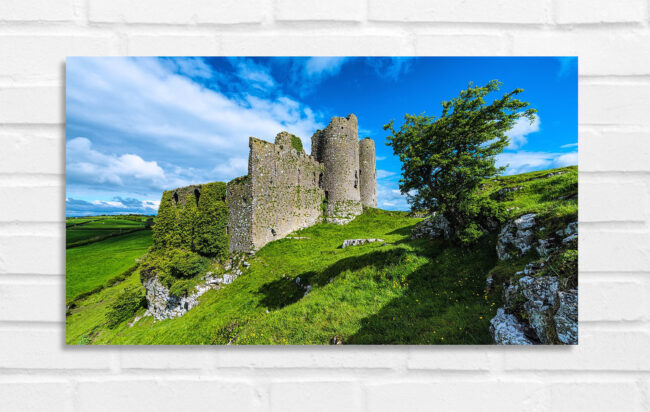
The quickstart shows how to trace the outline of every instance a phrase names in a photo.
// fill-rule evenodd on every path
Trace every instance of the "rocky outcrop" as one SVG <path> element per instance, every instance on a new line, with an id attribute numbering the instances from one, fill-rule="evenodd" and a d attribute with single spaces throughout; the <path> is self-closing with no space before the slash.
<path id="1" fill-rule="evenodd" d="M 535 239 L 535 214 L 527 214 L 507 224 L 501 232 L 498 239 L 497 252 L 500 260 L 523 255 L 534 245 L 541 258 L 526 265 L 524 269 L 514 274 L 513 279 L 505 284 L 503 289 L 504 299 L 504 307 L 498 309 L 497 314 L 491 321 L 491 331 L 496 344 L 577 344 L 578 316 L 578 289 L 561 290 L 561 283 L 553 270 L 546 269 L 568 244 L 577 239 L 578 222 L 572 222 L 565 228 L 544 239 Z M 543 228 L 538 231 L 543 232 Z"/>
<path id="2" fill-rule="evenodd" d="M 533 246 L 535 239 L 535 235 L 534 231 L 536 214 L 532 213 L 523 215 L 504 226 L 499 235 L 496 248 L 499 259 L 504 260 L 527 253 Z"/>
<path id="3" fill-rule="evenodd" d="M 525 325 L 518 320 L 514 315 L 506 313 L 503 308 L 499 308 L 495 317 L 490 322 L 490 330 L 496 343 L 504 345 L 531 345 L 535 342 L 529 338 L 526 334 L 527 329 Z"/>
<path id="4" fill-rule="evenodd" d="M 442 215 L 436 214 L 416 224 L 411 232 L 411 239 L 417 239 L 421 238 L 428 239 L 434 239 L 441 238 L 448 239 L 451 235 L 451 229 L 448 220 Z"/>
<path id="5" fill-rule="evenodd" d="M 384 242 L 384 240 L 382 239 L 345 239 L 343 243 L 341 247 L 341 248 L 345 248 L 351 246 L 355 246 L 376 242 Z"/>
<path id="6" fill-rule="evenodd" d="M 498 309 L 497 314 L 491 321 L 491 331 L 496 344 L 553 344 L 557 343 L 572 344 L 577 344 L 577 336 L 578 320 L 577 316 L 578 292 L 576 288 L 565 292 L 558 291 L 559 285 L 557 277 L 551 276 L 524 276 L 515 283 L 504 287 L 504 307 Z M 517 336 L 517 329 L 526 335 L 526 343 L 514 343 L 517 339 L 505 337 Z"/>
<path id="7" fill-rule="evenodd" d="M 190 295 L 181 297 L 170 294 L 168 289 L 154 276 L 146 280 L 143 285 L 146 291 L 146 297 L 148 304 L 148 308 L 145 316 L 149 315 L 153 316 L 155 320 L 169 319 L 179 317 L 183 315 L 192 308 L 198 304 L 198 298 L 204 293 L 212 287 L 205 285 L 197 285 L 196 292 Z"/>
<path id="8" fill-rule="evenodd" d="M 577 344 L 578 340 L 578 292 L 576 288 L 568 291 L 558 293 L 559 308 L 554 317 L 555 325 L 558 339 L 563 343 L 568 344 Z"/>
<path id="9" fill-rule="evenodd" d="M 555 331 L 553 317 L 558 288 L 558 282 L 557 277 L 548 276 L 536 278 L 529 276 L 525 276 L 519 280 L 520 292 L 524 296 L 525 300 L 523 307 L 524 313 L 526 313 L 528 318 L 528 322 L 535 332 L 538 339 L 541 343 L 546 344 L 554 343 L 555 337 Z"/>
<path id="10" fill-rule="evenodd" d="M 242 267 L 247 268 L 251 265 L 240 256 L 236 256 L 225 264 L 224 269 L 226 272 L 218 274 L 211 272 L 207 272 L 203 278 L 203 282 L 195 287 L 194 292 L 185 296 L 176 296 L 170 293 L 169 289 L 159 281 L 158 276 L 146 276 L 143 281 L 143 285 L 145 289 L 145 294 L 148 305 L 145 316 L 153 316 L 155 320 L 159 320 L 170 319 L 182 316 L 191 309 L 199 304 L 199 297 L 209 290 L 214 289 L 219 289 L 224 286 L 230 284 L 238 277 L 242 274 Z"/>

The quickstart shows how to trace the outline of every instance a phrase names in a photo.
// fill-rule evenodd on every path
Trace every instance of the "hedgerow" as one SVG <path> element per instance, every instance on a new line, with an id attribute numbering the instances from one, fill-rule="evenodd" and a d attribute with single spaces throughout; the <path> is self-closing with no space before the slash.
<path id="1" fill-rule="evenodd" d="M 147 301 L 141 291 L 136 288 L 130 288 L 124 290 L 112 304 L 110 305 L 109 310 L 106 314 L 107 325 L 111 330 L 124 321 L 130 318 L 141 308 L 145 307 Z"/>

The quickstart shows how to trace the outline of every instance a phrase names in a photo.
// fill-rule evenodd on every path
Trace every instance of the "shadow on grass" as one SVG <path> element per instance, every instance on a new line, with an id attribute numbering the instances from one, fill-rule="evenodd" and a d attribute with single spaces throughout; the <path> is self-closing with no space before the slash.
<path id="1" fill-rule="evenodd" d="M 360 320 L 361 327 L 353 335 L 340 336 L 344 344 L 490 344 L 489 321 L 496 309 L 490 305 L 497 296 L 486 298 L 484 292 L 486 276 L 496 263 L 496 254 L 493 243 L 489 238 L 470 248 L 461 248 L 448 243 L 422 240 L 412 241 L 404 239 L 393 245 L 407 244 L 409 247 L 395 247 L 388 249 L 375 249 L 363 255 L 343 258 L 321 271 L 306 271 L 295 277 L 286 277 L 267 283 L 259 289 L 258 293 L 262 294 L 261 305 L 274 310 L 295 303 L 304 297 L 307 284 L 314 290 L 326 285 L 345 271 L 359 271 L 365 268 L 376 268 L 377 272 L 399 262 L 409 254 L 427 258 L 428 262 L 400 279 L 377 278 L 376 282 L 384 282 L 389 289 L 394 281 L 400 282 L 401 295 L 382 306 L 379 311 Z"/>
<path id="2" fill-rule="evenodd" d="M 304 272 L 295 277 L 285 277 L 266 283 L 257 291 L 265 296 L 261 300 L 261 305 L 271 309 L 279 309 L 296 302 L 304 296 L 308 284 L 313 288 L 325 286 L 345 271 L 356 271 L 368 267 L 379 269 L 398 262 L 405 254 L 414 252 L 418 254 L 427 252 L 431 253 L 431 248 L 427 248 L 426 242 L 411 242 L 412 250 L 401 248 L 394 248 L 383 250 L 376 250 L 362 255 L 342 258 L 322 271 L 310 271 Z M 396 243 L 405 243 L 404 240 Z"/>
<path id="3" fill-rule="evenodd" d="M 496 254 L 490 240 L 485 240 L 475 247 L 465 249 L 445 244 L 439 243 L 439 252 L 429 255 L 429 262 L 408 275 L 405 282 L 406 287 L 401 296 L 384 305 L 379 312 L 362 319 L 360 329 L 352 335 L 344 338 L 344 344 L 490 344 L 489 321 L 495 309 L 491 305 L 492 299 L 497 297 L 484 298 L 485 276 L 496 263 Z"/>
<path id="4" fill-rule="evenodd" d="M 412 229 L 415 227 L 415 224 L 412 225 L 403 227 L 400 228 L 387 233 L 389 235 L 398 235 L 405 236 L 407 241 L 409 236 L 410 237 Z"/>

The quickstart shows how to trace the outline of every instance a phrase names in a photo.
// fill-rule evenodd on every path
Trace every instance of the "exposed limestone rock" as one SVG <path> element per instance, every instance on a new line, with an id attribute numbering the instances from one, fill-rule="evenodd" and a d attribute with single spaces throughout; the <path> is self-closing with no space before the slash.
<path id="1" fill-rule="evenodd" d="M 541 343 L 549 344 L 554 342 L 554 323 L 552 319 L 558 287 L 558 281 L 556 277 L 547 276 L 538 278 L 534 278 L 530 276 L 525 276 L 519 280 L 519 284 L 522 295 L 527 299 L 524 305 L 524 309 L 527 313 L 530 326 L 535 330 L 537 336 Z"/>
<path id="2" fill-rule="evenodd" d="M 145 281 L 144 285 L 146 292 L 146 298 L 148 302 L 148 307 L 146 315 L 151 315 L 157 320 L 169 319 L 179 317 L 198 304 L 198 298 L 211 287 L 199 287 L 195 293 L 185 297 L 181 297 L 170 295 L 169 290 L 159 281 L 157 277 L 151 277 Z"/>
<path id="3" fill-rule="evenodd" d="M 157 276 L 151 276 L 147 277 L 143 284 L 146 292 L 146 297 L 148 304 L 148 308 L 145 316 L 151 315 L 157 320 L 169 319 L 179 317 L 183 315 L 199 303 L 198 298 L 210 289 L 219 289 L 225 285 L 231 284 L 236 278 L 242 274 L 241 266 L 247 267 L 250 265 L 241 257 L 236 256 L 224 264 L 224 267 L 228 272 L 220 274 L 214 274 L 214 272 L 207 272 L 204 277 L 204 282 L 196 286 L 194 293 L 187 296 L 177 296 L 170 294 L 169 289 L 159 281 Z"/>
<path id="4" fill-rule="evenodd" d="M 540 260 L 542 261 L 535 261 L 530 263 L 525 266 L 523 270 L 515 273 L 515 275 L 523 275 L 527 276 L 535 274 L 545 266 L 546 262 L 545 260 Z"/>
<path id="5" fill-rule="evenodd" d="M 565 229 L 558 230 L 554 235 L 548 238 L 538 240 L 538 244 L 535 248 L 540 255 L 545 257 L 550 255 L 557 249 L 561 238 L 562 243 L 566 243 L 570 242 L 578 237 L 578 222 L 570 222 Z"/>
<path id="6" fill-rule="evenodd" d="M 551 240 L 549 239 L 538 239 L 538 244 L 535 248 L 539 255 L 542 256 L 546 256 L 550 255 L 555 248 Z"/>
<path id="7" fill-rule="evenodd" d="M 566 344 L 578 344 L 578 292 L 576 289 L 572 289 L 566 292 L 559 292 L 558 294 L 559 308 L 554 316 L 556 332 L 559 340 Z"/>
<path id="8" fill-rule="evenodd" d="M 498 191 L 494 194 L 495 198 L 501 200 L 505 199 L 508 195 L 508 194 L 513 193 L 519 191 L 523 189 L 524 188 L 520 186 L 518 187 L 509 187 L 503 188 Z"/>
<path id="9" fill-rule="evenodd" d="M 449 239 L 451 234 L 451 230 L 448 220 L 442 215 L 438 214 L 430 217 L 416 224 L 411 233 L 411 238 L 414 239 L 422 238 L 433 239 L 440 238 Z"/>
<path id="10" fill-rule="evenodd" d="M 497 344 L 508 345 L 531 345 L 535 343 L 532 340 L 526 336 L 526 328 L 513 314 L 507 314 L 503 308 L 499 308 L 495 317 L 490 322 L 490 330 Z"/>
<path id="11" fill-rule="evenodd" d="M 505 225 L 499 235 L 496 248 L 499 259 L 504 260 L 517 256 L 523 255 L 532 248 L 535 237 L 533 229 L 535 225 L 535 220 L 536 214 L 531 213 L 523 215 L 511 222 Z"/>
<path id="12" fill-rule="evenodd" d="M 341 247 L 341 248 L 345 248 L 351 246 L 355 246 L 376 242 L 384 242 L 384 240 L 382 239 L 345 239 L 343 243 Z"/>

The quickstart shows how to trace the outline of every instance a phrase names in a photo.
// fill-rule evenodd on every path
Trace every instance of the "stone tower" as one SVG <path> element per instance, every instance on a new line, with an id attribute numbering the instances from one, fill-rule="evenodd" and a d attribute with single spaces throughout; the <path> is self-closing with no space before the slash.
<path id="1" fill-rule="evenodd" d="M 345 224 L 352 220 L 358 215 L 362 213 L 362 208 L 360 191 L 358 126 L 355 114 L 351 114 L 346 117 L 333 117 L 330 124 L 323 130 L 316 132 L 312 138 L 312 154 L 318 162 L 323 163 L 324 171 L 321 184 L 325 194 L 325 221 L 329 223 Z"/>
<path id="2" fill-rule="evenodd" d="M 364 138 L 359 143 L 359 166 L 360 198 L 363 206 L 376 208 L 377 204 L 376 162 L 375 149 L 374 141 L 369 138 Z"/>

